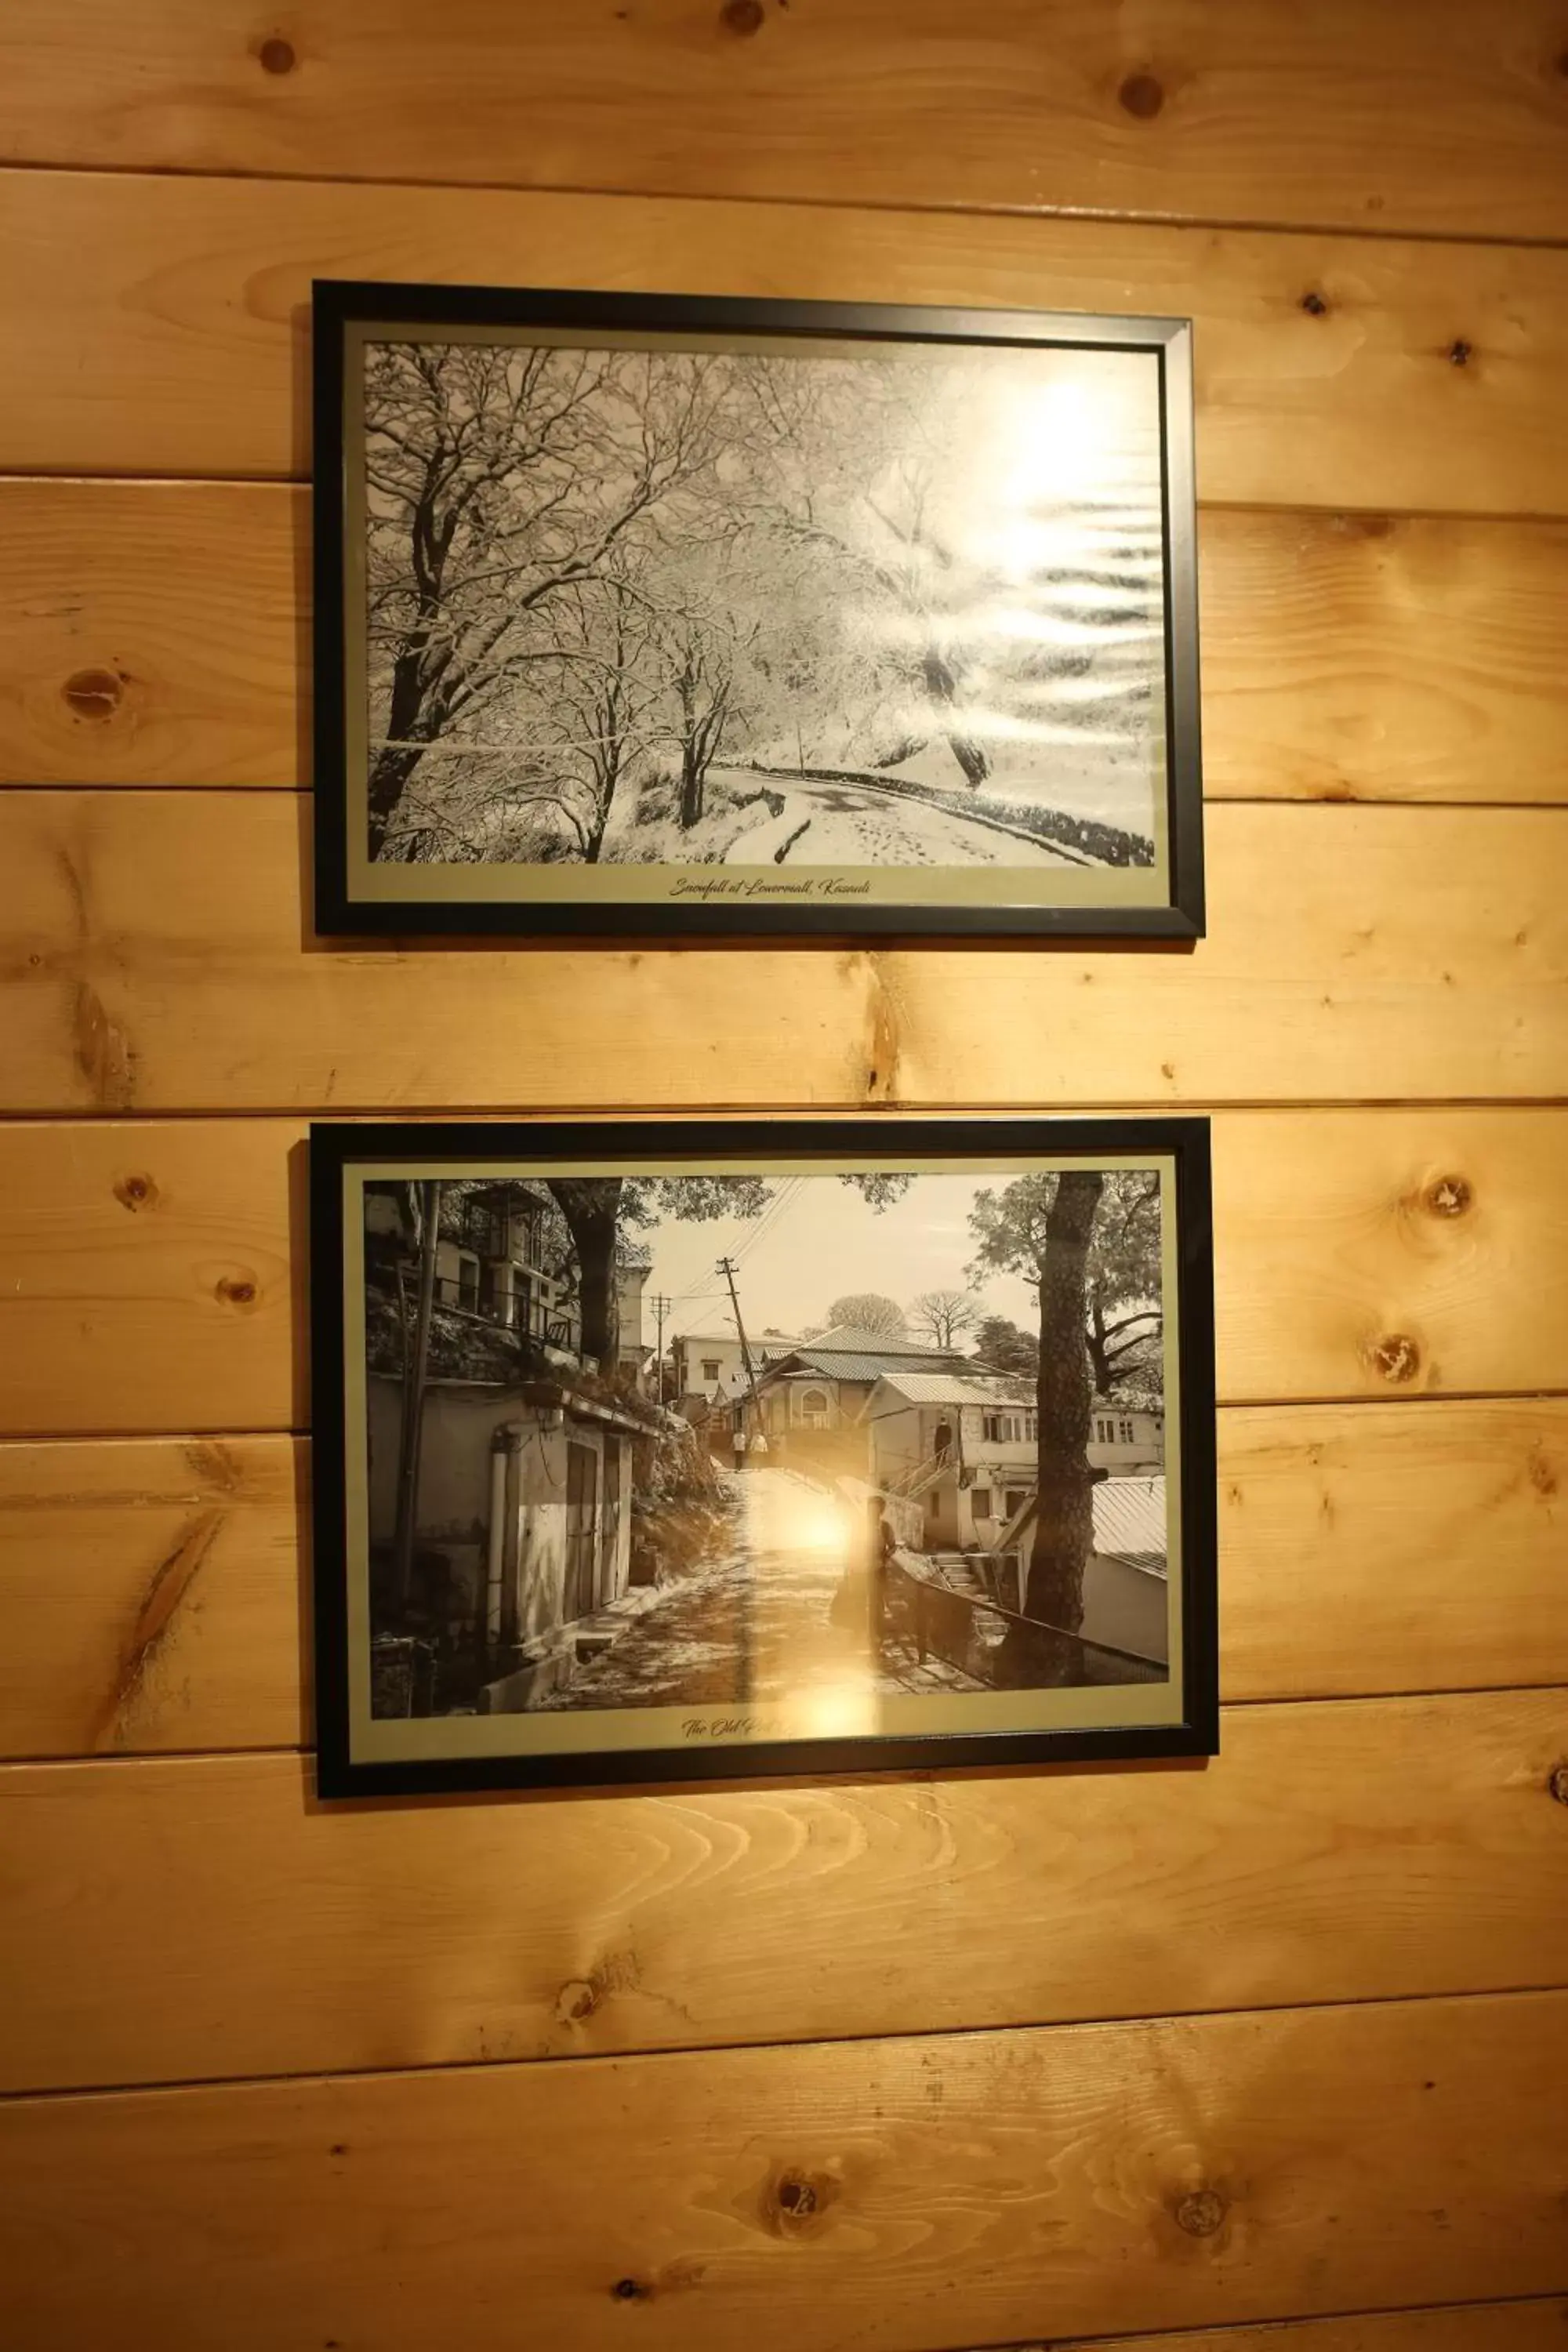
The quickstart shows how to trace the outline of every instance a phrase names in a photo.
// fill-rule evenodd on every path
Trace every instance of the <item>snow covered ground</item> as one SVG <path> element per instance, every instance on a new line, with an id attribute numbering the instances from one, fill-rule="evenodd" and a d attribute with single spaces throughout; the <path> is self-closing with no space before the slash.
<path id="1" fill-rule="evenodd" d="M 1040 843 L 879 785 L 715 768 L 709 777 L 709 812 L 700 825 L 684 833 L 672 817 L 624 827 L 605 847 L 619 861 L 749 865 L 920 866 L 1058 866 L 1084 862 Z"/>

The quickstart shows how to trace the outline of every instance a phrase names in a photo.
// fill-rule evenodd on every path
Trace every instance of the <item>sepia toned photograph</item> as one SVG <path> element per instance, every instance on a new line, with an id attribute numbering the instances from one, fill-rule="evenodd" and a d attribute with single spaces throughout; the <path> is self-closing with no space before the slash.
<path id="1" fill-rule="evenodd" d="M 1192 932 L 1200 916 L 1189 404 L 1185 323 L 845 310 L 817 306 L 321 286 L 317 290 L 321 919 L 370 907 L 431 927 L 742 929 L 1099 928 Z"/>
<path id="2" fill-rule="evenodd" d="M 859 1769 L 966 1743 L 990 1760 L 1021 1738 L 1159 1754 L 1203 1744 L 1212 1671 L 1212 1381 L 1202 1122 L 1028 1123 L 924 1122 L 895 1158 L 884 1127 L 790 1151 L 788 1129 L 661 1129 L 637 1160 L 605 1159 L 606 1129 L 317 1129 L 311 1142 L 316 1230 L 321 1752 L 327 1792 L 508 1779 L 679 1778 L 695 1770 L 800 1770 L 827 1754 Z"/>

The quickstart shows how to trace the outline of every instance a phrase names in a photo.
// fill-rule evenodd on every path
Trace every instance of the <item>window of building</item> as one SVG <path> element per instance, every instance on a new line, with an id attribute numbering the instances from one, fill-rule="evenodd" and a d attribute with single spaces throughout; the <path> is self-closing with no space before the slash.
<path id="1" fill-rule="evenodd" d="M 1022 1489 L 1007 1489 L 1005 1497 L 1005 1517 L 1010 1519 L 1022 1508 L 1027 1498 L 1026 1491 Z"/>
<path id="2" fill-rule="evenodd" d="M 1133 1442 L 1133 1425 L 1130 1419 L 1122 1419 L 1119 1425 L 1121 1439 L 1123 1444 L 1131 1445 Z"/>
<path id="3" fill-rule="evenodd" d="M 992 1516 L 992 1496 L 989 1487 L 977 1486 L 972 1490 L 971 1502 L 973 1517 L 976 1520 L 989 1520 Z"/>
<path id="4" fill-rule="evenodd" d="M 479 1268 L 478 1257 L 465 1253 L 458 1256 L 458 1306 L 471 1311 L 477 1309 L 479 1293 Z"/>
<path id="5" fill-rule="evenodd" d="M 829 1411 L 829 1401 L 826 1391 L 808 1388 L 802 1393 L 800 1408 L 801 1421 L 809 1428 L 824 1429 L 828 1425 Z"/>
<path id="6" fill-rule="evenodd" d="M 717 1381 L 720 1376 L 721 1364 L 719 1360 L 703 1360 L 701 1368 L 703 1380 L 710 1382 Z"/>

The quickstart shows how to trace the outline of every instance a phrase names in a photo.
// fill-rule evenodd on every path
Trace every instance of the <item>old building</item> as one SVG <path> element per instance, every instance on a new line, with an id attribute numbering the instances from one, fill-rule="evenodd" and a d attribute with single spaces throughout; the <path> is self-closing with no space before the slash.
<path id="1" fill-rule="evenodd" d="M 550 1360 L 575 1366 L 581 1360 L 581 1313 L 574 1266 L 563 1239 L 559 1218 L 542 1186 L 518 1180 L 447 1186 L 443 1199 L 436 1246 L 436 1301 L 444 1310 L 529 1340 Z M 364 1188 L 366 1285 L 413 1292 L 416 1251 L 408 1185 L 395 1182 L 370 1182 Z M 643 1297 L 647 1269 L 623 1264 L 616 1274 L 619 1325 L 618 1368 L 634 1378 L 641 1374 L 649 1355 L 643 1330 Z"/>
<path id="2" fill-rule="evenodd" d="M 966 1550 L 989 1545 L 995 1527 L 1024 1504 L 1036 1485 L 1037 1423 L 1032 1387 L 1012 1376 L 900 1366 L 879 1374 L 858 1415 L 866 1436 L 868 1473 L 875 1487 L 921 1507 L 921 1549 Z"/>
<path id="3" fill-rule="evenodd" d="M 864 1407 L 880 1377 L 896 1370 L 943 1371 L 962 1366 L 968 1360 L 959 1351 L 847 1327 L 841 1327 L 786 1349 L 760 1373 L 746 1408 L 749 1425 L 765 1436 L 773 1451 L 806 1456 L 833 1454 L 847 1468 L 867 1470 L 869 1461 L 866 1434 L 858 1426 Z M 840 1444 L 823 1446 L 818 1440 L 841 1437 Z"/>
<path id="4" fill-rule="evenodd" d="M 525 1706 L 566 1675 L 575 1657 L 574 1628 L 625 1594 L 630 1576 L 632 1440 L 647 1432 L 646 1421 L 563 1380 L 500 1383 L 437 1379 L 426 1386 L 422 1420 L 412 1582 L 406 1615 L 440 1653 L 455 1647 L 507 1669 L 479 1697 L 482 1709 Z M 372 1373 L 367 1383 L 369 1538 L 374 1573 L 388 1574 L 395 1523 L 403 1383 L 392 1375 Z"/>

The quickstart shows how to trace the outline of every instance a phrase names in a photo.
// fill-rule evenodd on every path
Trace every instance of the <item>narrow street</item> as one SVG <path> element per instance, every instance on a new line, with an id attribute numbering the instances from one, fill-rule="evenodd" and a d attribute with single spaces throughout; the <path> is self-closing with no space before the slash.
<path id="1" fill-rule="evenodd" d="M 947 864 L 1054 866 L 1081 863 L 1045 843 L 1029 840 L 894 790 L 830 779 L 769 776 L 765 781 L 785 801 L 783 814 L 775 818 L 759 806 L 758 818 L 725 852 L 726 864 L 942 866 Z M 713 779 L 754 790 L 757 779 L 716 767 Z"/>
<path id="2" fill-rule="evenodd" d="M 734 1553 L 669 1586 L 660 1599 L 640 1612 L 605 1654 L 586 1665 L 548 1705 L 571 1709 L 761 1702 L 815 1693 L 841 1699 L 975 1686 L 936 1660 L 923 1666 L 895 1639 L 877 1654 L 868 1623 L 834 1624 L 829 1612 L 849 1560 L 854 1532 L 850 1510 L 824 1489 L 786 1469 L 757 1468 L 729 1479 L 740 1505 Z"/>

